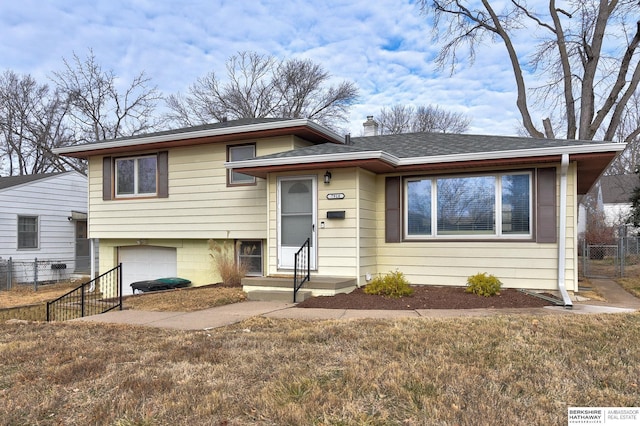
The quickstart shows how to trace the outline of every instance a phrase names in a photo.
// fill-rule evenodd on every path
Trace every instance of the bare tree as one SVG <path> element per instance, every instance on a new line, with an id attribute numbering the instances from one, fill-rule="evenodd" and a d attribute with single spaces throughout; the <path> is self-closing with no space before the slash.
<path id="1" fill-rule="evenodd" d="M 273 57 L 251 52 L 241 52 L 229 58 L 226 64 L 226 80 L 222 80 L 213 72 L 199 79 L 190 87 L 187 95 L 175 94 L 167 98 L 167 105 L 171 111 L 166 118 L 180 125 L 190 126 L 229 119 L 252 118 L 309 118 L 334 128 L 338 122 L 346 122 L 349 108 L 355 102 L 358 90 L 352 82 L 342 82 L 334 86 L 328 84 L 331 77 L 321 66 L 309 60 L 278 60 Z"/>
<path id="2" fill-rule="evenodd" d="M 637 134 L 640 129 L 640 91 L 636 91 L 629 100 L 624 116 L 622 117 L 620 125 L 617 131 L 617 135 L 613 140 L 625 140 L 627 143 L 625 149 L 615 158 L 606 171 L 606 175 L 620 175 L 632 173 L 636 173 L 640 165 L 640 135 Z"/>
<path id="3" fill-rule="evenodd" d="M 406 105 L 401 105 L 397 104 L 390 107 L 383 107 L 378 115 L 378 119 L 381 134 L 398 134 L 411 132 L 412 125 L 411 125 L 414 115 L 414 111 L 413 107 Z"/>
<path id="4" fill-rule="evenodd" d="M 280 63 L 275 75 L 274 80 L 278 102 L 277 115 L 284 118 L 308 118 L 331 127 L 335 123 L 347 121 L 349 109 L 356 99 L 358 94 L 358 90 L 354 83 L 346 81 L 341 82 L 335 86 L 325 86 L 332 76 L 319 65 L 309 60 L 291 59 Z"/>
<path id="5" fill-rule="evenodd" d="M 470 123 L 470 119 L 461 113 L 457 113 L 445 110 L 437 106 L 429 105 L 427 106 L 418 106 L 415 113 L 412 131 L 417 132 L 429 132 L 452 133 L 463 133 L 468 130 Z"/>
<path id="6" fill-rule="evenodd" d="M 388 108 L 383 108 L 378 116 L 382 134 L 396 134 L 414 132 L 463 133 L 467 131 L 471 121 L 464 114 L 451 112 L 434 105 L 421 106 L 415 107 L 404 105 L 395 105 Z"/>
<path id="7" fill-rule="evenodd" d="M 468 48 L 466 52 L 470 60 L 474 59 L 476 45 L 487 38 L 501 42 L 508 56 L 517 88 L 517 104 L 525 128 L 530 136 L 541 138 L 553 136 L 551 131 L 560 120 L 564 125 L 566 138 L 591 140 L 597 137 L 607 140 L 619 139 L 626 142 L 637 137 L 640 127 L 629 129 L 624 135 L 618 133 L 630 99 L 636 91 L 640 77 L 640 63 L 637 52 L 640 41 L 640 24 L 637 20 L 638 0 L 566 0 L 562 9 L 553 0 L 549 0 L 547 10 L 538 10 L 519 0 L 513 0 L 503 3 L 482 0 L 472 5 L 462 0 L 419 0 L 423 14 L 433 14 L 437 39 L 443 42 L 437 61 L 440 66 L 450 65 L 452 73 L 460 59 L 458 55 L 461 49 Z M 542 37 L 533 56 L 527 60 L 518 51 L 517 37 L 524 33 L 530 38 L 533 26 Z M 539 102 L 539 108 L 549 111 L 548 121 L 542 131 L 534 122 L 531 112 L 532 104 L 529 95 Z M 525 67 L 534 69 L 534 79 L 548 83 L 532 91 L 525 82 Z"/>
<path id="8" fill-rule="evenodd" d="M 0 171 L 8 175 L 21 175 L 61 171 L 72 169 L 84 172 L 84 164 L 78 161 L 61 158 L 52 153 L 53 148 L 71 144 L 71 135 L 65 125 L 65 116 L 68 106 L 56 92 L 50 90 L 48 86 L 39 84 L 29 75 L 21 76 L 7 69 L 0 77 L 0 154 L 5 163 L 0 165 Z"/>
<path id="9" fill-rule="evenodd" d="M 61 95 L 65 97 L 70 106 L 68 116 L 76 133 L 76 142 L 90 142 L 134 135 L 155 129 L 160 123 L 154 117 L 155 106 L 161 97 L 156 88 L 150 86 L 151 80 L 142 72 L 137 74 L 129 84 L 121 91 L 117 86 L 117 78 L 113 71 L 104 71 L 91 50 L 86 58 L 82 59 L 74 53 L 72 61 L 64 60 L 64 70 L 53 73 L 53 79 Z"/>

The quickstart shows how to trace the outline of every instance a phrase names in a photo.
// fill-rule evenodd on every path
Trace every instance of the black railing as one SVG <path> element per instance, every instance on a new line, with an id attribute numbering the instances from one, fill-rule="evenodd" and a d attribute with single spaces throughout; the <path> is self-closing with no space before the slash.
<path id="1" fill-rule="evenodd" d="M 47 303 L 47 309 L 46 311 L 47 321 L 63 321 L 107 312 L 116 309 L 122 310 L 122 264 L 119 265 L 89 282 L 85 283 L 54 300 Z"/>
<path id="2" fill-rule="evenodd" d="M 295 268 L 294 269 L 294 282 L 293 303 L 296 303 L 296 296 L 298 291 L 306 281 L 310 281 L 310 237 L 305 242 L 296 253 L 294 259 Z"/>

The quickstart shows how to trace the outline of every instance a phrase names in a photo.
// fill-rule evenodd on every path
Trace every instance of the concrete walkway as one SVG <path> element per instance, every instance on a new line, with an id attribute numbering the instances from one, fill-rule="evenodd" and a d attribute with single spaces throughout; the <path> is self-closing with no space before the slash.
<path id="1" fill-rule="evenodd" d="M 551 306 L 543 308 L 496 309 L 469 309 L 457 310 L 451 309 L 399 310 L 357 310 L 335 309 L 296 308 L 293 303 L 249 301 L 192 312 L 155 312 L 131 310 L 115 311 L 74 320 L 78 321 L 147 326 L 183 330 L 205 330 L 233 324 L 254 316 L 261 316 L 273 318 L 289 318 L 305 320 L 354 319 L 373 318 L 412 318 L 427 317 L 436 318 L 459 317 L 482 317 L 494 315 L 524 314 L 533 315 L 561 315 L 634 312 L 640 309 L 640 299 L 634 297 L 621 288 L 617 283 L 606 279 L 591 280 L 592 285 L 606 298 L 606 302 L 597 301 L 575 302 L 573 308 L 569 309 L 559 306 Z"/>

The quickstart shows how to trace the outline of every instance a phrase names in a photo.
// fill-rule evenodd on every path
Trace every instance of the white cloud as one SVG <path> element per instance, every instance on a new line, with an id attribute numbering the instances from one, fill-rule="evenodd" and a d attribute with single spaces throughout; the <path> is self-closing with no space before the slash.
<path id="1" fill-rule="evenodd" d="M 472 132 L 514 134 L 517 117 L 513 79 L 501 47 L 491 46 L 482 49 L 474 67 L 463 66 L 452 77 L 446 72 L 435 72 L 433 61 L 438 49 L 433 43 L 427 17 L 420 15 L 417 6 L 408 0 L 380 0 L 375 2 L 360 0 L 331 0 L 322 3 L 294 0 L 286 2 L 274 0 L 192 0 L 180 2 L 165 0 L 150 1 L 99 0 L 94 2 L 75 0 L 48 2 L 34 0 L 0 3 L 0 54 L 2 68 L 31 74 L 43 83 L 51 72 L 62 68 L 62 58 L 71 59 L 73 51 L 83 58 L 91 47 L 104 69 L 111 69 L 125 81 L 141 71 L 147 74 L 164 94 L 183 92 L 199 77 L 211 71 L 223 73 L 225 60 L 240 50 L 251 50 L 284 58 L 296 56 L 310 59 L 321 64 L 338 80 L 353 80 L 361 88 L 361 99 L 352 110 L 350 128 L 353 135 L 359 134 L 366 115 L 377 114 L 382 107 L 397 104 L 437 104 L 445 108 L 466 113 L 472 118 Z"/>

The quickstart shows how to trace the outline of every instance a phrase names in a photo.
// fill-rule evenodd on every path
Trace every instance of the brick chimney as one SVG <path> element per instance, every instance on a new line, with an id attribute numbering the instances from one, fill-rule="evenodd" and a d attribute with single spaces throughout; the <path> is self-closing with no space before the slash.
<path id="1" fill-rule="evenodd" d="M 376 136 L 380 133 L 378 133 L 379 123 L 374 120 L 373 116 L 367 116 L 367 121 L 363 123 L 364 131 L 364 135 L 365 137 L 370 136 Z"/>

